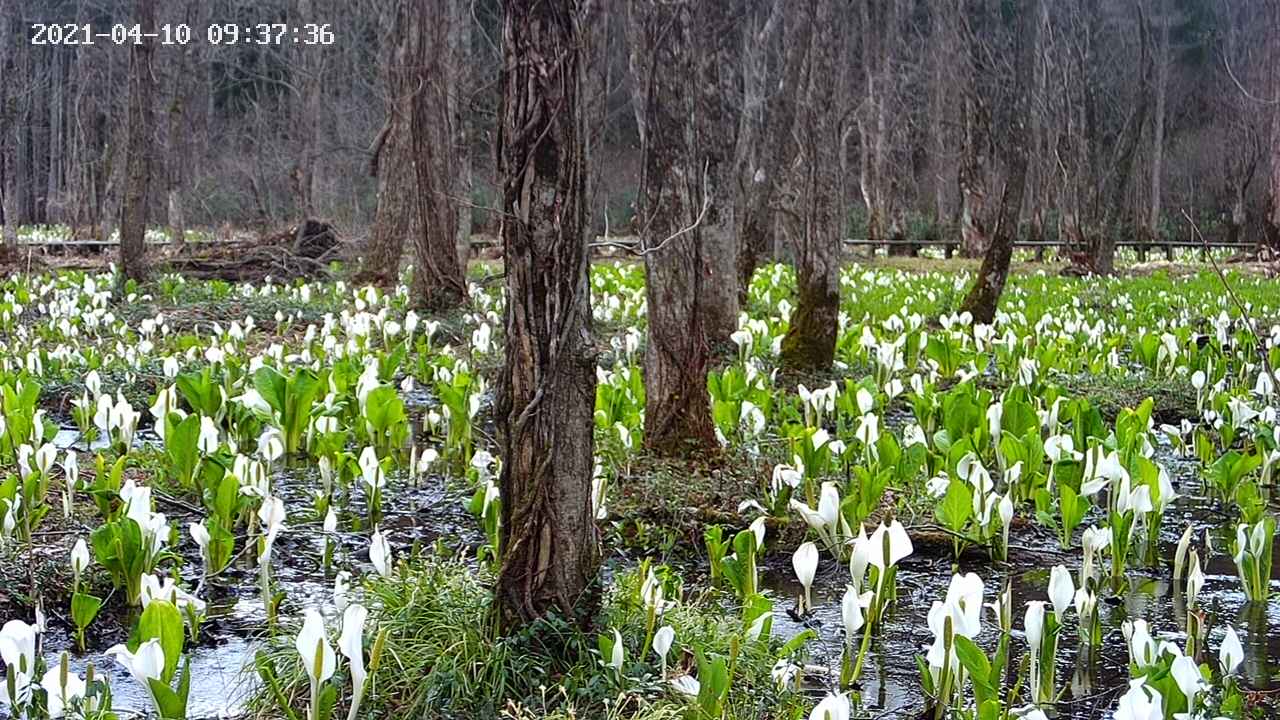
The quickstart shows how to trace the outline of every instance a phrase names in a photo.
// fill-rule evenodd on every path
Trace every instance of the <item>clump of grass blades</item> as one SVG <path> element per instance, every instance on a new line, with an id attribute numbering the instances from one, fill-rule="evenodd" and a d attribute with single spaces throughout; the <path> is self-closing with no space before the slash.
<path id="1" fill-rule="evenodd" d="M 624 682 L 601 665 L 594 631 L 586 632 L 555 616 L 505 637 L 498 635 L 490 611 L 492 592 L 485 577 L 457 561 L 425 556 L 409 562 L 390 578 L 370 578 L 364 587 L 363 601 L 370 609 L 370 629 L 376 624 L 387 632 L 379 667 L 371 676 L 361 714 L 370 718 L 563 718 L 607 718 L 611 720 L 661 720 L 686 716 L 690 706 L 661 679 L 656 658 L 636 658 L 646 627 L 645 609 L 634 600 L 641 580 L 632 570 L 613 577 L 598 618 L 600 632 L 618 627 L 629 649 Z M 756 718 L 763 711 L 804 705 L 802 696 L 775 688 L 770 676 L 777 648 L 773 640 L 743 644 L 738 653 L 726 717 Z M 673 607 L 661 619 L 674 628 L 681 647 L 700 647 L 704 653 L 728 655 L 742 625 L 734 613 L 709 600 L 707 596 Z M 279 674 L 282 694 L 295 709 L 305 706 L 307 679 L 292 644 L 292 635 L 287 631 L 269 642 L 265 652 Z M 278 711 L 274 695 L 263 688 L 250 704 L 262 714 L 273 715 Z M 342 667 L 332 681 L 350 687 Z M 687 663 L 676 657 L 672 669 Z"/>

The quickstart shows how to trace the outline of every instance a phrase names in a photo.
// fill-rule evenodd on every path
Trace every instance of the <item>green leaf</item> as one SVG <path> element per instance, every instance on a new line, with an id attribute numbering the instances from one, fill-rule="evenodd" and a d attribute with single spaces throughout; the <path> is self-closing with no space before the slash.
<path id="1" fill-rule="evenodd" d="M 948 486 L 947 491 L 936 511 L 937 518 L 946 528 L 958 533 L 964 530 L 972 514 L 973 495 L 967 483 L 958 479 L 952 479 Z"/>
<path id="2" fill-rule="evenodd" d="M 73 594 L 71 605 L 71 613 L 73 621 L 78 628 L 86 628 L 92 623 L 102 606 L 102 600 L 95 596 L 79 592 Z"/>
<path id="3" fill-rule="evenodd" d="M 138 622 L 138 641 L 143 642 L 149 639 L 158 639 L 165 656 L 165 666 L 160 679 L 167 685 L 171 680 L 182 655 L 185 636 L 182 615 L 173 604 L 165 600 L 153 599 L 144 610 Z"/>

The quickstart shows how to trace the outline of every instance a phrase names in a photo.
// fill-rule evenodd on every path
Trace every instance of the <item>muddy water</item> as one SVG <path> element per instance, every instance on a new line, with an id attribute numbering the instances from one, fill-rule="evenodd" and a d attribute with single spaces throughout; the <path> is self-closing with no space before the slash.
<path id="1" fill-rule="evenodd" d="M 1125 620 L 1143 618 L 1151 625 L 1153 635 L 1184 645 L 1186 620 L 1184 582 L 1172 579 L 1172 560 L 1182 531 L 1190 522 L 1203 561 L 1203 536 L 1207 529 L 1215 551 L 1202 566 L 1207 579 L 1199 598 L 1199 607 L 1208 614 L 1208 652 L 1201 658 L 1216 667 L 1217 650 L 1227 625 L 1234 626 L 1244 646 L 1243 685 L 1256 690 L 1280 689 L 1280 603 L 1247 604 L 1231 557 L 1225 553 L 1234 539 L 1234 518 L 1220 512 L 1213 501 L 1206 499 L 1194 464 L 1162 452 L 1160 460 L 1174 477 L 1180 497 L 1166 514 L 1158 548 L 1159 566 L 1131 559 L 1123 588 L 1098 603 L 1104 642 L 1093 649 L 1078 642 L 1075 609 L 1070 610 L 1059 644 L 1056 687 L 1064 690 L 1056 710 L 1060 718 L 1109 718 L 1117 697 L 1128 687 L 1128 652 L 1120 627 Z M 915 657 L 924 654 L 933 640 L 925 619 L 933 601 L 944 599 L 953 569 L 950 554 L 918 552 L 902 562 L 898 576 L 899 602 L 868 652 L 858 693 L 863 707 L 876 717 L 917 717 L 926 707 Z M 817 631 L 821 641 L 811 644 L 812 663 L 831 668 L 830 675 L 812 674 L 806 680 L 817 689 L 837 682 L 844 635 L 839 608 L 849 573 L 824 553 L 812 593 L 816 610 L 800 623 L 787 611 L 802 592 L 787 560 L 771 563 L 761 583 L 776 593 L 773 633 L 788 638 L 807 628 Z M 1046 600 L 1050 567 L 1063 563 L 1078 579 L 1081 560 L 1077 538 L 1072 551 L 1060 551 L 1052 534 L 1031 527 L 1011 538 L 1010 567 L 1001 568 L 976 551 L 962 555 L 957 571 L 978 573 L 987 586 L 986 603 L 1010 581 L 1013 599 L 1014 638 L 1011 653 L 1015 660 L 1026 652 L 1022 617 L 1027 600 Z M 990 652 L 998 639 L 998 628 L 991 611 L 985 610 L 979 644 Z M 1280 565 L 1273 567 L 1273 592 L 1277 587 Z M 1103 560 L 1101 572 L 1107 572 L 1108 561 Z"/>
<path id="2" fill-rule="evenodd" d="M 242 717 L 257 680 L 251 669 L 253 657 L 268 629 L 260 593 L 255 552 L 245 552 L 217 578 L 206 583 L 200 594 L 208 603 L 198 645 L 189 648 L 191 676 L 188 716 L 192 719 Z M 328 616 L 333 614 L 332 596 L 333 572 L 323 568 L 324 542 L 319 522 L 305 522 L 314 490 L 321 484 L 313 468 L 302 470 L 285 469 L 273 476 L 272 490 L 284 500 L 291 519 L 274 543 L 271 576 L 276 590 L 286 593 L 279 610 L 281 617 L 297 617 L 305 607 L 320 607 Z M 441 539 L 447 546 L 474 545 L 479 539 L 473 519 L 464 510 L 466 499 L 446 490 L 443 477 L 424 478 L 417 488 L 393 475 L 383 493 L 382 529 L 398 558 L 415 544 L 426 545 Z M 71 651 L 71 668 L 82 675 L 90 662 L 100 678 L 105 674 L 111 687 L 115 710 L 125 713 L 145 713 L 152 707 L 148 694 L 114 659 L 103 654 L 112 643 L 124 642 L 135 615 L 109 612 L 114 597 L 88 632 L 89 652 L 77 654 L 65 608 L 49 608 L 49 630 L 42 638 L 44 658 L 52 667 L 63 650 Z M 374 572 L 368 561 L 369 533 L 363 488 L 355 487 L 340 517 L 339 528 L 362 527 L 360 532 L 340 532 L 335 542 L 334 567 L 345 569 L 357 576 Z M 188 524 L 199 518 L 161 506 L 178 532 L 184 588 L 194 589 L 200 581 L 201 563 L 198 551 L 187 532 Z M 244 548 L 242 537 L 236 547 Z"/>

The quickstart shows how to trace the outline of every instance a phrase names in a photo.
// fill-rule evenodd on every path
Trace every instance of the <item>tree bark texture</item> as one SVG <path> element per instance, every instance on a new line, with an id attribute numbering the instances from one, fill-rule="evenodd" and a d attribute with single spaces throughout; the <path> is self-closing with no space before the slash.
<path id="1" fill-rule="evenodd" d="M 120 215 L 120 258 L 123 277 L 137 281 L 144 281 L 148 274 L 145 240 L 149 192 L 151 182 L 149 161 L 151 136 L 154 122 L 152 100 L 154 82 L 152 64 L 155 42 L 144 37 L 143 41 L 131 46 L 129 68 L 129 92 L 125 155 L 125 178 Z M 155 33 L 154 0 L 136 0 L 135 13 L 144 35 Z"/>
<path id="2" fill-rule="evenodd" d="M 417 27 L 415 0 L 397 0 L 383 8 L 382 27 L 386 41 L 381 58 L 385 98 L 385 120 L 371 150 L 370 173 L 377 177 L 377 204 L 359 280 L 385 286 L 396 282 L 405 238 L 414 237 L 419 232 L 416 173 L 411 140 L 412 105 L 418 78 L 412 53 L 415 42 L 410 31 Z"/>
<path id="3" fill-rule="evenodd" d="M 454 199 L 456 163 L 454 124 L 449 102 L 453 73 L 449 43 L 449 23 L 439 19 L 449 17 L 449 0 L 414 0 L 428 12 L 416 12 L 410 39 L 416 46 L 417 83 L 410 110 L 413 162 L 416 169 L 417 189 L 416 196 L 420 227 L 414 235 L 415 263 L 413 290 L 418 306 L 429 311 L 444 311 L 461 305 L 466 297 L 466 284 L 457 246 L 458 206 Z"/>
<path id="4" fill-rule="evenodd" d="M 580 103 L 582 38 L 578 3 L 573 0 L 505 0 L 502 30 L 503 63 L 498 155 L 504 209 L 502 231 L 507 290 L 505 362 L 494 409 L 503 460 L 499 482 L 502 501 L 502 563 L 495 592 L 501 623 L 508 628 L 526 624 L 551 611 L 578 618 L 589 616 L 599 598 L 595 588 L 600 556 L 591 501 L 596 357 L 592 335 L 585 221 L 585 130 Z"/>
<path id="5" fill-rule="evenodd" d="M 709 286 L 720 278 L 710 278 L 712 248 L 706 237 L 714 231 L 706 225 L 715 200 L 709 187 L 711 155 L 695 143 L 696 126 L 706 121 L 695 119 L 694 109 L 702 93 L 689 82 L 698 69 L 693 50 L 694 4 L 661 0 L 630 0 L 628 29 L 632 72 L 643 105 L 635 110 L 642 119 L 642 177 L 637 200 L 641 245 L 645 260 L 648 340 L 643 364 L 646 400 L 644 444 L 656 453 L 674 455 L 716 447 L 706 382 L 708 343 L 706 334 Z M 722 282 L 736 293 L 736 289 L 726 277 Z"/>
<path id="6" fill-rule="evenodd" d="M 840 131 L 837 113 L 833 112 L 835 93 L 835 59 L 839 53 L 842 26 L 838 0 L 816 0 L 807 11 L 812 12 L 808 69 L 802 103 L 797 110 L 795 133 L 799 156 L 793 166 L 790 189 L 792 236 L 796 258 L 797 300 L 788 331 L 782 340 L 781 359 L 785 367 L 800 370 L 822 370 L 832 366 L 838 326 L 839 286 L 839 163 Z"/>
<path id="7" fill-rule="evenodd" d="M 737 77 L 738 47 L 733 29 L 735 4 L 727 2 L 692 2 L 693 75 L 697 91 L 693 116 L 693 146 L 701 161 L 703 177 L 697 193 L 708 210 L 698 227 L 701 250 L 705 263 L 702 303 L 705 339 L 713 348 L 730 345 L 730 335 L 737 329 L 739 310 L 737 274 L 738 254 L 735 147 L 738 127 L 737 108 L 742 93 Z"/>

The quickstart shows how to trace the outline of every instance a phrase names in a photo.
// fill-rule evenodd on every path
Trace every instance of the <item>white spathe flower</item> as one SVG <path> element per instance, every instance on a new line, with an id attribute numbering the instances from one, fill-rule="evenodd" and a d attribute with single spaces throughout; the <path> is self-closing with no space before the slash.
<path id="1" fill-rule="evenodd" d="M 806 542 L 799 546 L 793 555 L 792 562 L 795 573 L 805 592 L 804 608 L 810 607 L 809 598 L 819 559 L 817 547 L 813 542 Z"/>
<path id="2" fill-rule="evenodd" d="M 623 640 L 619 631 L 615 628 L 612 630 L 614 638 L 611 650 L 611 655 L 607 665 L 620 672 L 625 661 L 625 648 Z"/>
<path id="3" fill-rule="evenodd" d="M 263 500 L 258 512 L 258 516 L 264 527 L 263 543 L 258 557 L 259 563 L 269 562 L 272 549 L 278 533 L 285 527 L 286 513 L 284 503 L 279 497 L 267 496 Z"/>
<path id="4" fill-rule="evenodd" d="M 1234 674 L 1244 659 L 1244 651 L 1239 637 L 1233 628 L 1228 626 L 1219 650 L 1219 665 L 1223 675 L 1230 675 Z"/>
<path id="5" fill-rule="evenodd" d="M 1187 701 L 1187 706 L 1190 710 L 1195 707 L 1195 696 L 1206 688 L 1206 683 L 1201 673 L 1199 666 L 1192 657 L 1180 654 L 1173 660 L 1170 670 L 1171 674 Z"/>
<path id="6" fill-rule="evenodd" d="M 851 716 L 851 705 L 847 694 L 828 694 L 810 713 L 809 720 L 848 720 Z"/>
<path id="7" fill-rule="evenodd" d="M 68 706 L 74 702 L 83 699 L 87 689 L 85 681 L 76 673 L 68 671 L 64 679 L 61 665 L 56 665 L 47 670 L 42 679 L 40 684 L 47 694 L 47 709 L 49 718 L 54 719 L 63 717 Z"/>
<path id="8" fill-rule="evenodd" d="M 859 594 L 856 589 L 851 583 L 846 589 L 841 601 L 841 615 L 846 635 L 846 641 L 852 645 L 857 632 L 865 625 L 865 616 L 862 610 L 869 606 L 874 595 L 870 590 Z"/>
<path id="9" fill-rule="evenodd" d="M 375 528 L 371 541 L 369 553 L 371 563 L 379 574 L 384 577 L 389 576 L 393 557 L 389 543 L 380 529 Z"/>
<path id="10" fill-rule="evenodd" d="M 1045 603 L 1041 601 L 1029 601 L 1027 605 L 1024 617 L 1024 630 L 1029 647 L 1032 648 L 1033 653 L 1038 652 L 1043 637 L 1045 610 Z"/>
<path id="11" fill-rule="evenodd" d="M 305 611 L 303 624 L 295 640 L 295 648 L 301 657 L 304 669 L 311 681 L 313 688 L 326 681 L 334 674 L 336 667 L 336 657 L 328 642 L 323 619 L 318 610 L 314 608 L 309 608 Z"/>
<path id="12" fill-rule="evenodd" d="M 339 649 L 348 660 L 353 689 L 348 720 L 354 720 L 358 715 L 367 675 L 363 656 L 363 631 L 368 612 L 364 606 L 353 602 L 344 611 L 340 638 L 338 642 Z"/>
<path id="13" fill-rule="evenodd" d="M 883 578 L 883 570 L 896 564 L 913 553 L 914 549 L 908 533 L 899 521 L 894 520 L 887 526 L 882 522 L 872 534 L 869 539 L 871 550 L 869 563 L 880 569 Z"/>
<path id="14" fill-rule="evenodd" d="M 78 538 L 71 551 L 70 556 L 70 562 L 73 573 L 78 577 L 87 569 L 91 561 L 90 553 L 88 547 L 83 538 Z"/>
<path id="15" fill-rule="evenodd" d="M 1074 598 L 1075 590 L 1074 584 L 1070 573 L 1064 565 L 1057 565 L 1051 571 L 1049 587 L 1049 595 L 1056 617 L 1061 621 L 1067 608 L 1071 607 Z"/>
<path id="16" fill-rule="evenodd" d="M 1164 720 L 1163 699 L 1160 693 L 1154 688 L 1145 685 L 1145 678 L 1139 678 L 1130 681 L 1130 689 L 1121 697 L 1113 716 L 1114 720 Z"/>
<path id="17" fill-rule="evenodd" d="M 701 689 L 700 683 L 693 675 L 684 674 L 669 680 L 671 687 L 676 691 L 681 694 L 695 699 L 700 693 Z"/>
<path id="18" fill-rule="evenodd" d="M 145 688 L 150 697 L 150 680 L 159 680 L 162 676 L 166 660 L 163 649 L 158 638 L 152 638 L 140 644 L 136 652 L 130 652 L 126 645 L 118 644 L 108 649 L 105 654 L 109 656 L 114 656 L 116 661 L 129 672 L 133 679 Z"/>
<path id="19" fill-rule="evenodd" d="M 665 667 L 666 659 L 674 640 L 675 636 L 674 628 L 669 625 L 664 625 L 655 632 L 653 643 L 654 650 L 659 656 L 661 664 Z"/>
<path id="20" fill-rule="evenodd" d="M 1140 668 L 1145 668 L 1154 664 L 1157 660 L 1159 651 L 1157 642 L 1151 634 L 1147 622 L 1141 618 L 1137 620 L 1123 622 L 1122 631 L 1128 645 L 1131 663 Z"/>

